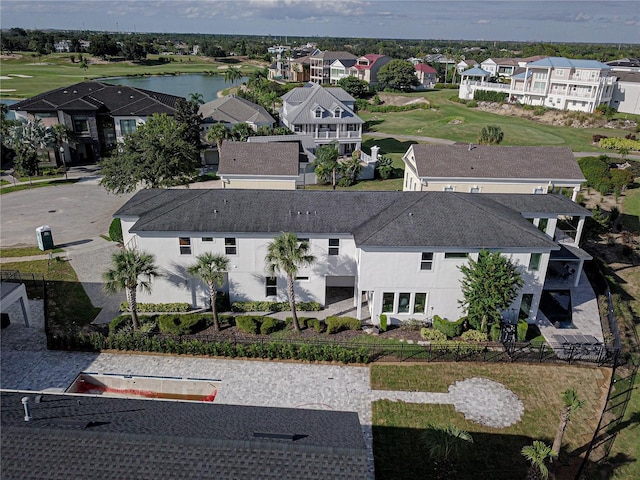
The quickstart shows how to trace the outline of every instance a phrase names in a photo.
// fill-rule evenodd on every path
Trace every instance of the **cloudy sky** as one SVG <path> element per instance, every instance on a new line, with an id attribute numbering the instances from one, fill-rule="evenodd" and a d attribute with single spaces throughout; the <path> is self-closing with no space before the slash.
<path id="1" fill-rule="evenodd" d="M 615 1 L 611 0 L 589 1 L 568 0 L 544 1 L 528 0 L 491 1 L 371 0 L 191 0 L 84 0 L 80 1 L 58 0 L 1 0 L 0 5 L 0 24 L 2 28 L 19 27 L 30 29 L 85 29 L 130 32 L 181 32 L 231 34 L 322 36 L 391 38 L 546 41 L 551 42 L 585 42 L 640 43 L 640 0 Z"/>

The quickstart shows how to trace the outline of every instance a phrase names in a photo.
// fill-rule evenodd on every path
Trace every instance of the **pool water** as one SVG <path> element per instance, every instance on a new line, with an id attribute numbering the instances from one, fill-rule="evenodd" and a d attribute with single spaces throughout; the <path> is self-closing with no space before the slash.
<path id="1" fill-rule="evenodd" d="M 542 294 L 539 308 L 545 316 L 556 328 L 567 329 L 576 328 L 572 322 L 572 311 L 571 294 L 570 290 L 545 290 Z"/>

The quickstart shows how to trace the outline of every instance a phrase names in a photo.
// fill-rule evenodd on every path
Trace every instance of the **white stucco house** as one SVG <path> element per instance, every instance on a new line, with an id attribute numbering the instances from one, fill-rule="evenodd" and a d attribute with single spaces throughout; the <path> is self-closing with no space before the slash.
<path id="1" fill-rule="evenodd" d="M 324 305 L 335 288 L 347 289 L 352 293 L 357 318 L 377 323 L 382 312 L 394 323 L 414 318 L 427 319 L 435 315 L 454 320 L 464 315 L 457 301 L 461 296 L 459 267 L 483 249 L 498 251 L 512 260 L 521 271 L 524 285 L 511 308 L 530 321 L 535 320 L 548 273 L 572 264 L 573 274 L 560 280 L 568 283 L 580 278 L 584 255 L 579 246 L 584 221 L 590 212 L 561 195 L 501 194 L 472 195 L 467 193 L 429 192 L 395 192 L 280 190 L 141 190 L 113 215 L 121 220 L 125 245 L 154 254 L 164 276 L 154 281 L 151 295 L 139 291 L 139 300 L 147 302 L 185 302 L 205 307 L 208 296 L 201 282 L 187 274 L 187 268 L 199 254 L 207 251 L 226 255 L 231 261 L 222 290 L 228 293 L 232 302 L 250 300 L 287 301 L 285 277 L 270 278 L 266 272 L 264 259 L 269 241 L 282 232 L 292 232 L 309 241 L 316 263 L 299 271 L 295 284 L 296 298 L 302 301 L 317 301 Z M 567 217 L 577 226 L 569 235 L 562 235 Z"/>
<path id="2" fill-rule="evenodd" d="M 614 107 L 619 112 L 640 115 L 640 71 L 613 71 L 612 73 L 617 79 L 614 87 L 610 106 Z"/>
<path id="3" fill-rule="evenodd" d="M 586 181 L 570 147 L 538 147 L 470 145 L 437 145 L 415 144 L 409 147 L 403 158 L 405 169 L 403 191 L 441 191 L 471 193 L 511 193 L 534 194 L 569 191 L 574 202 L 582 184 Z"/>

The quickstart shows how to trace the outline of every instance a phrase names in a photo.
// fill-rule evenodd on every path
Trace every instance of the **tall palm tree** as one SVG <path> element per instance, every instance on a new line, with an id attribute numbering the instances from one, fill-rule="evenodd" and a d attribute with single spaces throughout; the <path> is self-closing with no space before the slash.
<path id="1" fill-rule="evenodd" d="M 203 94 L 198 92 L 194 92 L 189 94 L 189 101 L 196 104 L 201 105 L 205 103 L 204 99 Z"/>
<path id="2" fill-rule="evenodd" d="M 32 175 L 38 173 L 38 152 L 39 150 L 48 148 L 55 143 L 55 139 L 52 129 L 44 125 L 39 118 L 19 123 L 8 128 L 7 137 L 11 147 L 16 151 L 18 158 L 19 169 L 24 174 Z"/>
<path id="3" fill-rule="evenodd" d="M 525 446 L 522 448 L 521 453 L 530 463 L 529 471 L 527 476 L 527 480 L 547 480 L 549 476 L 549 471 L 546 463 L 558 455 L 553 449 L 543 442 L 536 440 L 534 440 L 532 445 Z"/>
<path id="4" fill-rule="evenodd" d="M 473 439 L 470 434 L 454 425 L 450 424 L 446 426 L 430 425 L 428 429 L 422 434 L 422 439 L 427 449 L 429 458 L 434 462 L 438 478 L 449 478 L 455 474 L 453 462 L 462 452 L 468 445 L 473 443 Z"/>
<path id="5" fill-rule="evenodd" d="M 235 67 L 229 67 L 225 72 L 224 77 L 224 81 L 229 83 L 233 83 L 243 77 L 241 70 Z"/>
<path id="6" fill-rule="evenodd" d="M 64 153 L 59 149 L 63 148 L 64 143 L 67 143 L 75 139 L 75 134 L 73 130 L 68 127 L 65 124 L 59 123 L 54 125 L 53 125 L 52 129 L 55 140 L 55 144 L 58 148 L 57 154 L 59 154 L 61 162 L 65 168 L 65 176 L 66 174 L 66 165 Z"/>
<path id="7" fill-rule="evenodd" d="M 247 138 L 255 134 L 251 127 L 247 123 L 242 122 L 234 124 L 231 130 L 231 135 L 235 140 L 240 141 L 246 141 Z"/>
<path id="8" fill-rule="evenodd" d="M 221 147 L 223 140 L 230 138 L 231 134 L 230 130 L 222 123 L 216 123 L 209 128 L 207 132 L 205 137 L 208 143 L 216 143 L 219 152 L 221 151 Z"/>
<path id="9" fill-rule="evenodd" d="M 561 418 L 552 447 L 552 451 L 559 453 L 562 445 L 563 436 L 572 414 L 583 407 L 586 401 L 579 399 L 576 391 L 574 388 L 570 388 L 562 392 L 563 408 L 561 414 Z"/>
<path id="10" fill-rule="evenodd" d="M 218 314 L 216 305 L 217 287 L 223 286 L 224 278 L 224 273 L 229 269 L 229 260 L 226 256 L 219 254 L 214 254 L 210 252 L 206 252 L 196 257 L 196 263 L 189 266 L 187 270 L 190 275 L 198 277 L 207 284 L 209 292 L 212 314 L 213 312 L 213 324 L 215 332 L 219 330 L 219 325 Z"/>
<path id="11" fill-rule="evenodd" d="M 272 240 L 268 246 L 268 250 L 265 260 L 268 273 L 273 277 L 279 272 L 283 272 L 287 278 L 288 296 L 293 319 L 293 324 L 296 331 L 300 331 L 296 309 L 294 286 L 294 280 L 300 267 L 308 266 L 314 263 L 316 259 L 313 255 L 309 254 L 310 247 L 308 241 L 299 241 L 295 233 L 284 232 Z"/>
<path id="12" fill-rule="evenodd" d="M 103 273 L 104 286 L 104 290 L 109 293 L 113 293 L 125 290 L 131 313 L 134 331 L 138 329 L 139 325 L 137 309 L 137 291 L 139 287 L 141 291 L 151 293 L 151 281 L 161 275 L 155 263 L 155 259 L 153 255 L 145 252 L 140 252 L 134 249 L 128 249 L 126 248 L 112 255 L 112 267 Z"/>

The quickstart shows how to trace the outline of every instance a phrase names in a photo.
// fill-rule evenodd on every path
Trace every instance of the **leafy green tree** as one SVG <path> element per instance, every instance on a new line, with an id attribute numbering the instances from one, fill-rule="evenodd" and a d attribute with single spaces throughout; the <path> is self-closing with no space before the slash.
<path id="1" fill-rule="evenodd" d="M 128 38 L 121 44 L 120 49 L 121 53 L 126 60 L 137 62 L 146 58 L 147 54 L 146 50 L 143 47 L 136 39 L 132 38 Z"/>
<path id="2" fill-rule="evenodd" d="M 15 165 L 18 172 L 22 175 L 32 176 L 37 174 L 39 170 L 38 151 L 44 149 L 50 148 L 55 142 L 53 131 L 50 127 L 46 127 L 40 119 L 36 119 L 18 123 L 9 127 L 7 131 L 7 136 L 5 141 L 8 147 L 14 149 L 17 155 Z"/>
<path id="3" fill-rule="evenodd" d="M 85 58 L 81 58 L 79 62 L 79 68 L 83 69 L 83 70 L 85 73 L 88 69 L 89 68 L 87 60 Z"/>
<path id="4" fill-rule="evenodd" d="M 119 145 L 112 156 L 104 159 L 101 164 L 103 178 L 100 183 L 110 192 L 120 194 L 134 191 L 140 183 L 145 188 L 160 188 L 188 184 L 195 178 L 199 162 L 196 148 L 184 139 L 186 127 L 165 114 L 154 114 L 134 132 L 126 136 L 123 143 Z"/>
<path id="5" fill-rule="evenodd" d="M 188 143 L 195 147 L 197 156 L 201 147 L 200 132 L 200 128 L 203 118 L 199 111 L 199 104 L 196 102 L 179 99 L 176 103 L 176 112 L 175 119 L 180 126 L 184 127 L 183 132 L 183 139 Z"/>
<path id="6" fill-rule="evenodd" d="M 115 40 L 108 34 L 104 33 L 91 38 L 91 42 L 89 47 L 89 51 L 92 55 L 101 57 L 101 58 L 105 59 L 109 56 L 113 56 L 118 54 L 119 48 Z"/>
<path id="7" fill-rule="evenodd" d="M 532 445 L 524 446 L 521 451 L 521 454 L 530 462 L 529 472 L 527 478 L 529 480 L 547 480 L 549 476 L 549 471 L 547 465 L 547 463 L 557 456 L 556 452 L 542 441 L 534 440 Z"/>
<path id="8" fill-rule="evenodd" d="M 381 67 L 378 73 L 378 80 L 383 84 L 393 89 L 404 91 L 411 91 L 413 87 L 418 85 L 419 81 L 415 74 L 415 66 L 410 62 L 405 60 L 395 59 L 389 62 L 385 65 Z"/>
<path id="9" fill-rule="evenodd" d="M 450 424 L 446 426 L 430 425 L 422 435 L 422 440 L 426 447 L 429 458 L 432 460 L 437 478 L 445 480 L 456 476 L 456 471 L 454 463 L 469 445 L 473 443 L 473 437 L 467 432 L 454 425 Z"/>
<path id="10" fill-rule="evenodd" d="M 561 449 L 564 433 L 573 413 L 581 409 L 584 405 L 586 401 L 578 399 L 578 394 L 574 388 L 570 388 L 562 392 L 563 408 L 560 415 L 561 419 L 560 423 L 557 429 L 555 438 L 551 449 L 558 455 Z"/>
<path id="11" fill-rule="evenodd" d="M 384 180 L 390 178 L 394 171 L 393 163 L 393 159 L 389 157 L 380 157 L 377 162 L 376 169 L 381 179 Z"/>
<path id="12" fill-rule="evenodd" d="M 320 183 L 331 183 L 335 191 L 336 186 L 336 180 L 337 170 L 339 166 L 338 160 L 339 154 L 338 150 L 335 145 L 329 144 L 319 146 L 315 151 L 316 158 L 312 165 L 317 178 Z"/>
<path id="13" fill-rule="evenodd" d="M 233 83 L 239 80 L 243 77 L 241 70 L 235 67 L 230 67 L 225 71 L 224 76 L 224 81 L 228 83 Z"/>
<path id="14" fill-rule="evenodd" d="M 502 141 L 504 137 L 504 134 L 501 128 L 497 126 L 493 126 L 489 125 L 484 127 L 483 128 L 478 139 L 478 143 L 482 145 L 499 145 Z"/>
<path id="15" fill-rule="evenodd" d="M 294 280 L 300 268 L 304 266 L 310 266 L 316 261 L 315 257 L 309 253 L 310 247 L 308 241 L 304 240 L 300 241 L 295 233 L 283 232 L 267 245 L 268 250 L 265 259 L 267 272 L 273 277 L 279 272 L 283 272 L 286 276 L 287 280 L 287 288 L 290 306 L 292 312 L 293 324 L 296 331 L 300 331 L 296 308 L 294 285 Z"/>
<path id="16" fill-rule="evenodd" d="M 196 257 L 196 263 L 188 266 L 188 273 L 193 276 L 199 277 L 207 286 L 209 293 L 211 308 L 213 315 L 213 324 L 215 332 L 220 329 L 216 303 L 217 293 L 217 288 L 223 285 L 225 272 L 227 272 L 229 267 L 229 260 L 226 256 L 219 254 L 214 254 L 210 252 L 206 252 Z"/>
<path id="17" fill-rule="evenodd" d="M 124 290 L 126 294 L 134 330 L 138 330 L 139 326 L 137 307 L 137 291 L 139 287 L 142 292 L 151 292 L 151 283 L 153 279 L 161 276 L 156 264 L 153 255 L 145 252 L 140 252 L 134 249 L 125 248 L 112 255 L 112 267 L 103 273 L 104 289 L 107 293 L 116 293 Z"/>
<path id="18" fill-rule="evenodd" d="M 245 141 L 249 137 L 255 135 L 255 133 L 251 127 L 247 124 L 242 122 L 234 125 L 231 130 L 231 135 L 234 140 L 239 141 Z"/>
<path id="19" fill-rule="evenodd" d="M 348 76 L 341 79 L 337 82 L 337 85 L 342 88 L 348 93 L 355 98 L 364 98 L 370 93 L 369 84 L 363 80 L 357 78 L 352 76 Z"/>
<path id="20" fill-rule="evenodd" d="M 486 250 L 480 250 L 477 261 L 470 258 L 467 265 L 461 265 L 459 268 L 463 275 L 461 286 L 463 299 L 458 302 L 467 312 L 471 325 L 483 332 L 488 333 L 491 325 L 501 320 L 502 313 L 514 300 L 523 284 L 522 278 L 515 265 L 508 259 L 504 257 L 498 252 L 490 252 Z"/>
<path id="21" fill-rule="evenodd" d="M 219 153 L 221 150 L 221 146 L 223 141 L 231 137 L 231 132 L 224 124 L 220 123 L 216 123 L 208 129 L 205 137 L 208 143 L 216 143 Z"/>

